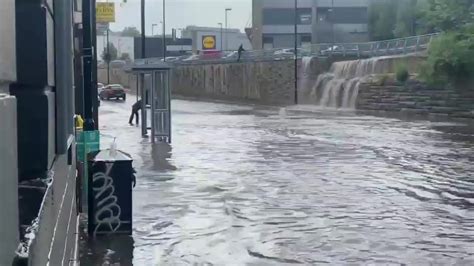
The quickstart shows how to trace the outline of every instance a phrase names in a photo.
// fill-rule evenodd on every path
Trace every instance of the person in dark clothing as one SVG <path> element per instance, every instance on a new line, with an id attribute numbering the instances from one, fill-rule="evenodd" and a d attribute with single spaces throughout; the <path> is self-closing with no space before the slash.
<path id="1" fill-rule="evenodd" d="M 132 105 L 132 111 L 131 115 L 129 119 L 129 124 L 132 125 L 133 125 L 133 120 L 135 116 L 137 126 L 139 123 L 139 112 L 142 108 L 142 101 L 141 99 L 136 102 L 136 103 Z"/>
<path id="2" fill-rule="evenodd" d="M 242 43 L 239 47 L 237 53 L 238 51 L 238 58 L 237 62 L 239 62 L 241 58 L 242 52 L 246 51 L 245 50 L 243 47 L 243 45 Z"/>

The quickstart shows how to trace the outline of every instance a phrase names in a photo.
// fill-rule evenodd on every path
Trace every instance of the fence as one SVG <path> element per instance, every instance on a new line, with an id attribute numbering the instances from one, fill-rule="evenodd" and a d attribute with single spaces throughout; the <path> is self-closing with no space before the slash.
<path id="1" fill-rule="evenodd" d="M 394 55 L 398 55 L 421 52 L 427 50 L 432 40 L 438 36 L 438 33 L 432 34 L 422 35 L 390 40 L 360 43 L 347 43 L 315 44 L 302 48 L 297 48 L 296 53 L 298 58 L 309 56 L 316 57 L 320 57 L 343 56 L 365 58 L 379 56 Z M 181 57 L 171 57 L 166 59 L 166 63 L 177 65 L 208 64 L 230 63 L 237 62 L 238 57 L 238 53 L 235 51 L 221 54 L 185 56 Z M 295 59 L 295 48 L 279 48 L 277 49 L 259 50 L 243 51 L 240 61 L 258 61 L 281 60 Z M 164 64 L 163 58 L 135 59 L 135 65 L 152 64 Z"/>

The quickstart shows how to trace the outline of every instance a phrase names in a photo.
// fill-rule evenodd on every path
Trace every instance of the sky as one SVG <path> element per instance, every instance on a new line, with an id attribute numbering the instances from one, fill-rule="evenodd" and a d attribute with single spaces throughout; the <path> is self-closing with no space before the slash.
<path id="1" fill-rule="evenodd" d="M 200 26 L 219 27 L 218 23 L 225 23 L 225 8 L 233 8 L 228 14 L 228 28 L 239 28 L 243 32 L 244 28 L 251 26 L 252 0 L 166 0 L 166 32 L 170 34 L 172 28 L 180 29 L 190 25 Z M 112 31 L 119 31 L 126 27 L 133 26 L 140 30 L 141 26 L 140 13 L 140 4 L 141 0 L 127 0 L 127 3 L 122 3 L 124 0 L 109 0 L 109 2 L 116 2 L 116 22 L 110 25 Z M 146 34 L 150 36 L 152 29 L 152 24 L 159 24 L 162 20 L 162 0 L 145 0 L 146 14 Z M 155 26 L 154 31 L 155 34 L 162 32 L 161 26 Z M 105 2 L 105 0 L 98 0 L 98 2 Z"/>

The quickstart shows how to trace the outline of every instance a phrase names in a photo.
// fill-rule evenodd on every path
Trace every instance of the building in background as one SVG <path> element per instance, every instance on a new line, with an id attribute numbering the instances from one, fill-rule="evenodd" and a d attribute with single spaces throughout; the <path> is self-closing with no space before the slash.
<path id="1" fill-rule="evenodd" d="M 207 50 L 206 49 L 203 44 L 203 40 L 207 37 L 212 37 L 215 41 L 215 46 L 213 50 L 220 51 L 224 50 L 227 51 L 233 51 L 237 50 L 240 45 L 243 45 L 244 49 L 248 50 L 252 50 L 252 46 L 248 37 L 246 33 L 242 33 L 239 29 L 228 29 L 217 27 L 209 27 L 187 26 L 181 33 L 182 38 L 192 39 L 192 49 L 193 53 L 196 53 Z"/>
<path id="2" fill-rule="evenodd" d="M 180 56 L 192 53 L 192 39 L 182 38 L 174 39 L 170 36 L 166 36 L 166 57 Z M 146 37 L 145 43 L 146 51 L 146 58 L 159 58 L 163 57 L 163 37 Z M 141 47 L 142 42 L 141 37 L 134 37 L 134 58 L 137 59 L 142 58 Z"/>
<path id="3" fill-rule="evenodd" d="M 110 34 L 109 37 L 109 41 L 117 50 L 117 58 L 121 58 L 123 54 L 128 54 L 131 61 L 132 60 L 133 61 L 135 57 L 134 44 L 134 37 L 126 37 L 118 35 L 114 35 Z M 102 60 L 102 54 L 107 44 L 107 37 L 104 35 L 98 35 L 97 38 L 97 49 L 98 55 L 100 60 Z"/>
<path id="4" fill-rule="evenodd" d="M 368 13 L 369 5 L 371 0 L 253 0 L 253 11 L 252 44 L 255 49 L 287 48 L 294 47 L 295 3 L 297 3 L 296 20 L 298 26 L 297 42 L 299 47 L 311 44 L 320 43 L 333 43 L 364 42 L 369 40 L 368 23 Z"/>

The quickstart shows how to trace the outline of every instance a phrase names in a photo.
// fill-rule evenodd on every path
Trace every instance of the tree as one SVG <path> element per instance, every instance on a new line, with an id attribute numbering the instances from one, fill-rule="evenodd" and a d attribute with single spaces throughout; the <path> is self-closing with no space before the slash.
<path id="1" fill-rule="evenodd" d="M 373 1 L 369 9 L 369 27 L 370 35 L 372 40 L 382 40 L 405 37 L 416 35 L 420 17 L 422 15 L 418 11 L 418 6 L 429 0 L 381 0 L 377 1 Z"/>
<path id="2" fill-rule="evenodd" d="M 117 59 L 117 55 L 118 53 L 116 48 L 113 43 L 108 42 L 109 48 L 109 55 L 107 52 L 107 47 L 104 47 L 104 49 L 101 55 L 102 58 L 104 62 L 109 63 Z"/>
<path id="3" fill-rule="evenodd" d="M 397 20 L 394 31 L 394 35 L 398 38 L 412 36 L 416 35 L 416 28 L 417 14 L 416 10 L 417 4 L 417 0 L 400 0 L 397 11 Z"/>
<path id="4" fill-rule="evenodd" d="M 425 8 L 422 12 L 427 27 L 430 27 L 437 31 L 447 31 L 460 30 L 468 24 L 473 23 L 474 19 L 474 0 L 428 0 L 428 3 Z"/>
<path id="5" fill-rule="evenodd" d="M 126 27 L 122 30 L 121 35 L 121 36 L 128 37 L 139 37 L 140 35 L 140 31 L 135 27 Z"/>
<path id="6" fill-rule="evenodd" d="M 131 59 L 129 53 L 122 53 L 119 59 L 125 61 L 131 61 Z"/>
<path id="7" fill-rule="evenodd" d="M 397 2 L 392 0 L 388 1 L 373 2 L 369 9 L 369 29 L 370 35 L 372 40 L 379 40 L 394 39 L 394 26 L 396 23 Z"/>
<path id="8" fill-rule="evenodd" d="M 422 78 L 429 83 L 440 84 L 454 84 L 474 78 L 471 76 L 474 70 L 474 1 L 470 0 L 429 0 L 426 8 L 423 13 L 426 25 L 438 31 L 444 31 L 439 37 L 431 43 L 428 53 L 428 58 L 423 68 L 422 74 Z"/>

